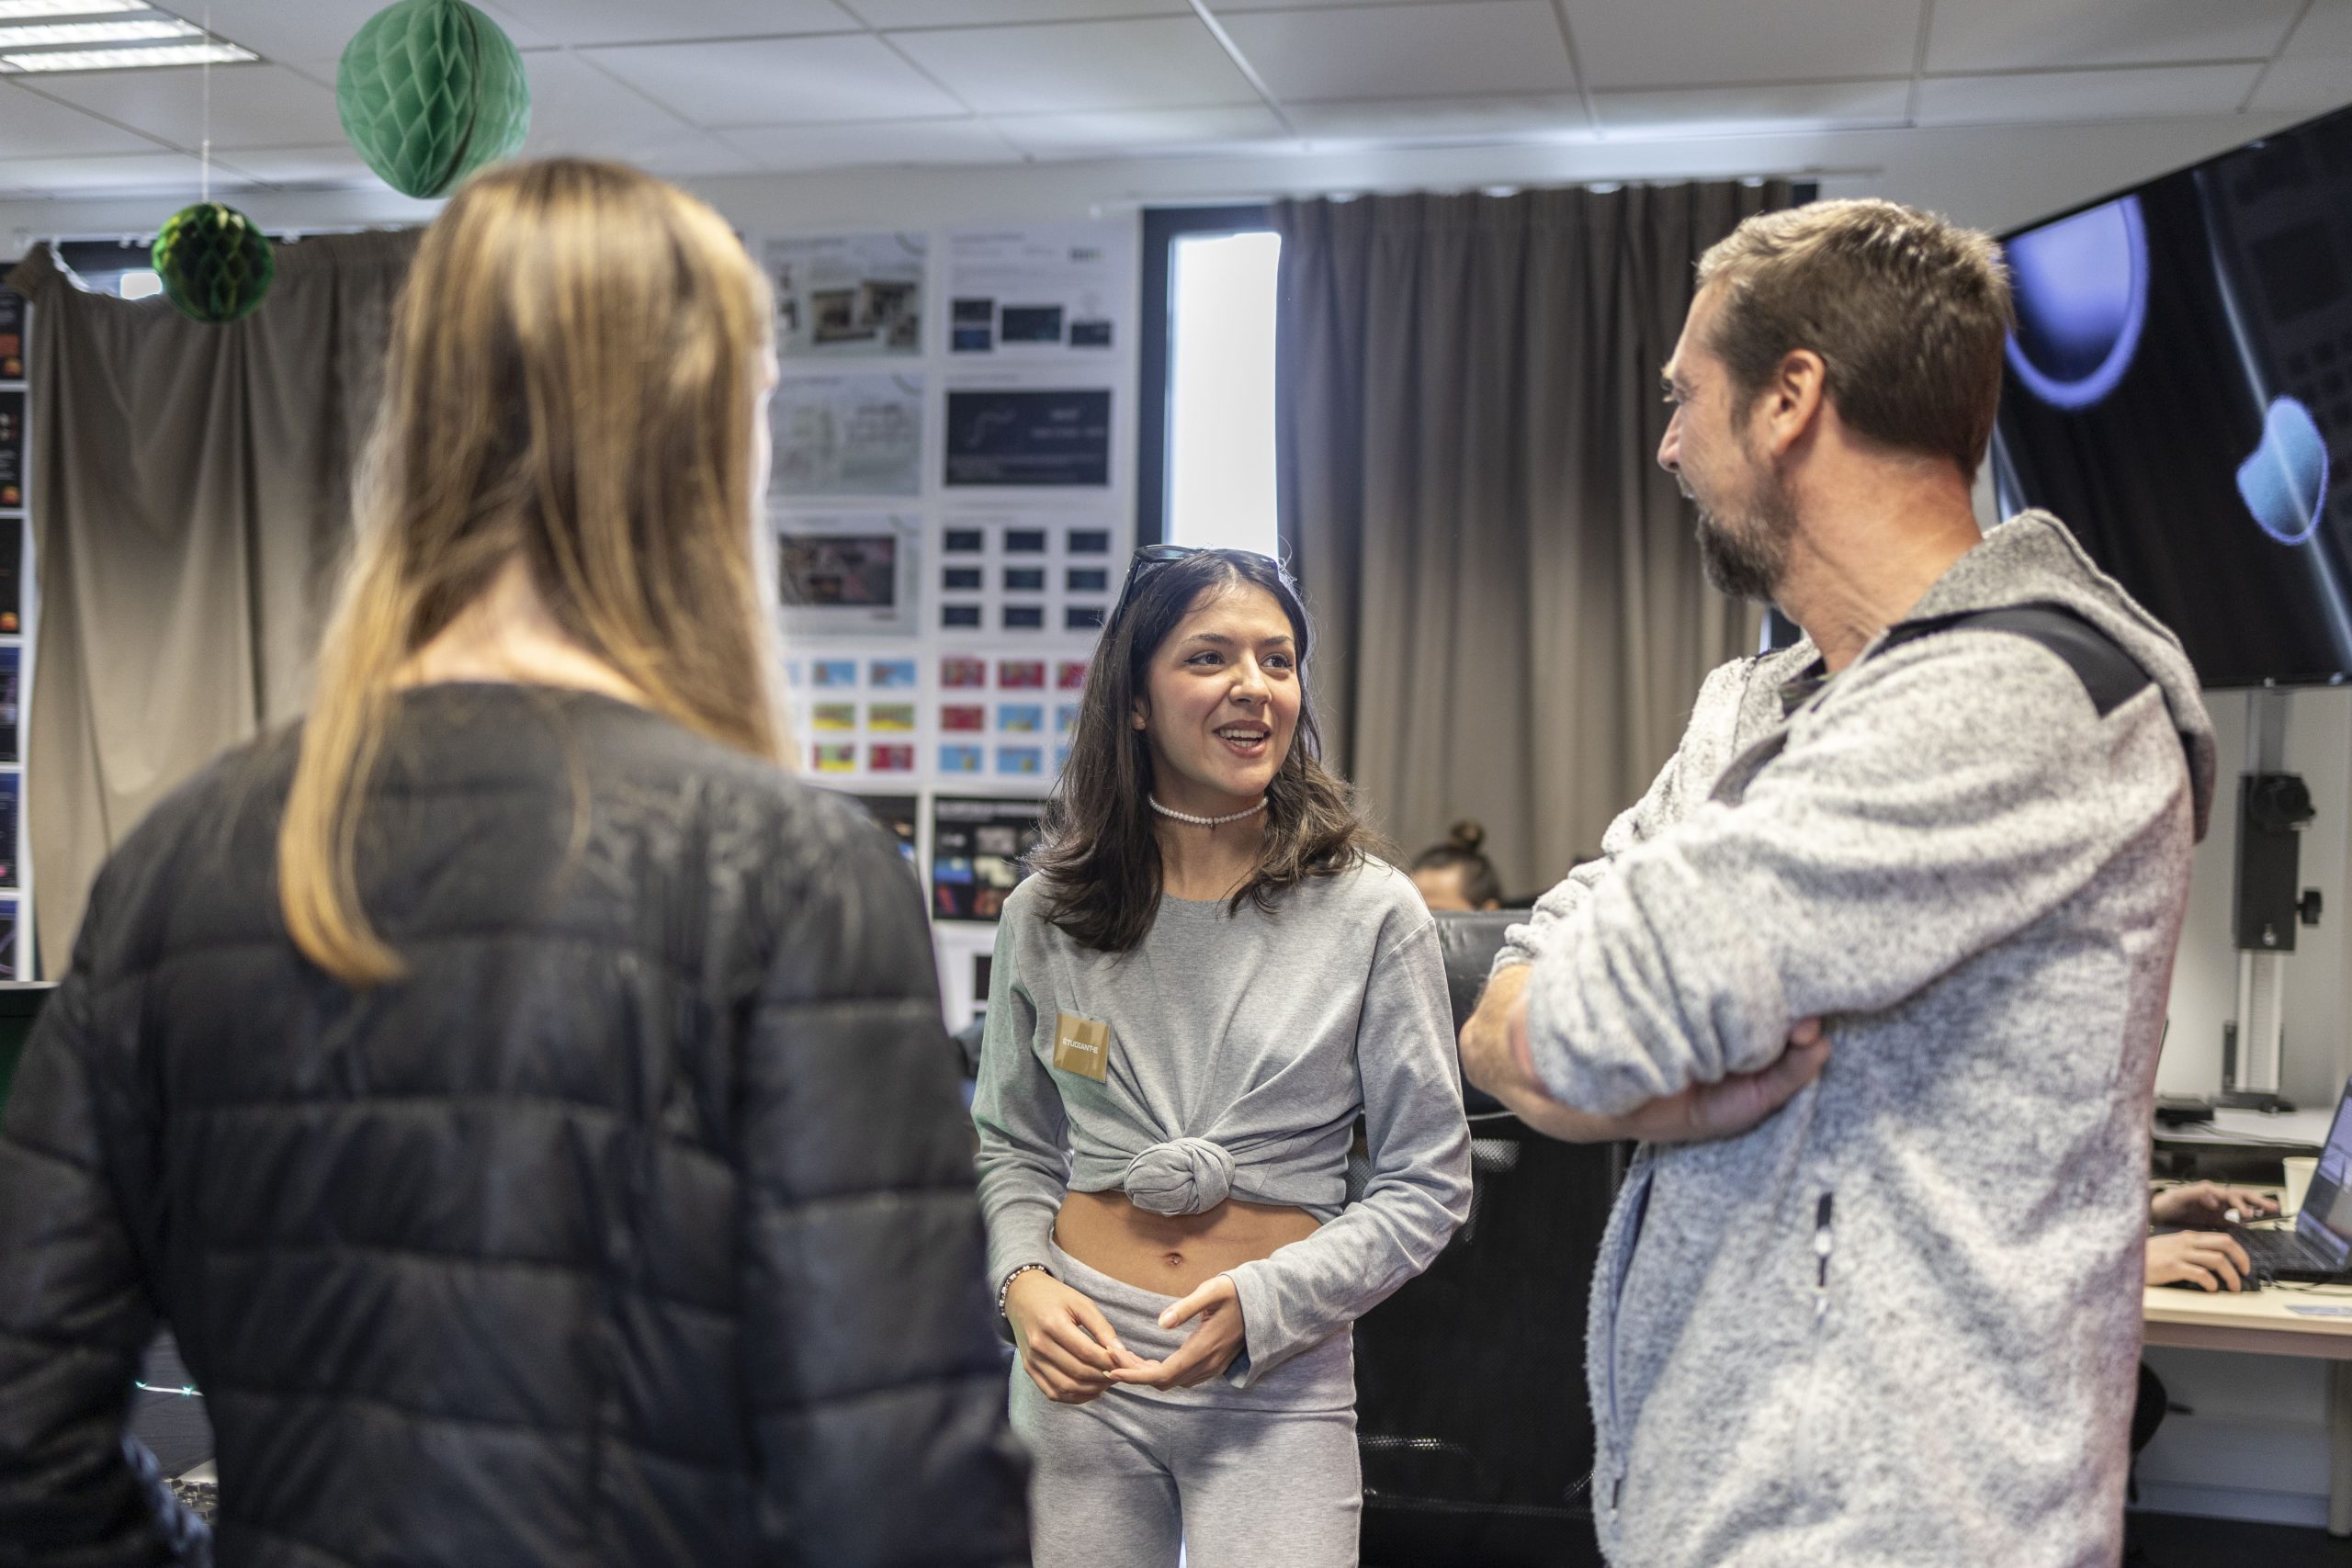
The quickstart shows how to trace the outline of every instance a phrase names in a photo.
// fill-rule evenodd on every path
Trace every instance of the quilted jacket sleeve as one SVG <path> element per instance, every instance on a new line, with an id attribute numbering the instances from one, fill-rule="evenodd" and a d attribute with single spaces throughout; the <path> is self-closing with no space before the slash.
<path id="1" fill-rule="evenodd" d="M 1006 1366 L 991 1331 L 968 1129 L 945 1045 L 930 944 L 918 895 L 895 848 L 864 822 L 845 826 L 817 888 L 785 913 L 740 1066 L 739 1144 L 746 1166 L 742 1248 L 746 1369 L 763 1479 L 760 1518 L 779 1562 L 851 1568 L 899 1564 L 1003 1564 L 1027 1561 L 1023 1462 L 1006 1427 Z"/>
<path id="2" fill-rule="evenodd" d="M 0 1568 L 120 1568 L 156 1563 L 209 1562 L 209 1536 L 155 1482 L 152 1461 L 125 1438 L 134 1376 L 157 1317 L 104 1149 L 101 1073 L 88 962 L 102 913 L 95 897 L 71 973 L 47 1003 L 21 1061 L 0 1129 Z"/>

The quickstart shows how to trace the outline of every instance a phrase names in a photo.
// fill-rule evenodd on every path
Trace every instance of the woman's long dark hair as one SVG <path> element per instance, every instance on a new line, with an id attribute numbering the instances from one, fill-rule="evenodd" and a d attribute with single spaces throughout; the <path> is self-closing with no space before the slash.
<path id="1" fill-rule="evenodd" d="M 1139 558 L 1121 604 L 1094 654 L 1067 764 L 1043 814 L 1044 838 L 1029 857 L 1047 893 L 1046 918 L 1090 949 L 1123 953 L 1138 946 L 1157 919 L 1163 869 L 1148 795 L 1155 786 L 1149 739 L 1129 721 L 1153 655 L 1206 592 L 1245 586 L 1262 588 L 1283 608 L 1296 642 L 1300 705 L 1293 741 L 1268 789 L 1265 841 L 1256 871 L 1231 902 L 1236 912 L 1246 898 L 1271 911 L 1281 894 L 1309 877 L 1335 874 L 1380 852 L 1378 840 L 1357 812 L 1350 785 L 1322 766 L 1307 676 L 1310 626 L 1297 593 L 1274 561 L 1249 551 L 1203 550 L 1161 564 Z"/>

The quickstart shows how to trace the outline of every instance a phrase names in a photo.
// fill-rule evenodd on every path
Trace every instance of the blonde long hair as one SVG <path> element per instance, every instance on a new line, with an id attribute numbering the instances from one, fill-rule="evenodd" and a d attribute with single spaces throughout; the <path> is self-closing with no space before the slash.
<path id="1" fill-rule="evenodd" d="M 278 842 L 278 897 L 291 938 L 311 961 L 355 987 L 384 983 L 406 972 L 360 906 L 356 863 L 360 818 L 404 666 L 518 558 L 560 629 L 638 689 L 651 708 L 722 744 L 776 760 L 782 744 L 769 682 L 773 649 L 755 525 L 753 419 L 770 344 L 769 290 L 732 231 L 707 206 L 648 175 L 617 164 L 560 159 L 499 166 L 466 185 L 424 234 L 394 315 L 382 406 L 358 487 L 356 547 L 326 632 Z"/>

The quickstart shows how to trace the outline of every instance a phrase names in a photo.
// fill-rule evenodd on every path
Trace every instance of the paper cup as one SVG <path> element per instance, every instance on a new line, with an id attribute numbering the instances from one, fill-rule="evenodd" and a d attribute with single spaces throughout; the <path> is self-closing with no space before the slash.
<path id="1" fill-rule="evenodd" d="M 2283 1215 L 2293 1215 L 2299 1212 L 2316 1169 L 2317 1156 L 2298 1156 L 2283 1158 L 2284 1180 Z"/>

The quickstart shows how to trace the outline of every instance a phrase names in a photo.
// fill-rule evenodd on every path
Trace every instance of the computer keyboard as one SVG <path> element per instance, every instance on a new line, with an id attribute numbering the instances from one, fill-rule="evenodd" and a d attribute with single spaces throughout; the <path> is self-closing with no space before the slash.
<path id="1" fill-rule="evenodd" d="M 2270 1276 L 2289 1271 L 2336 1273 L 2339 1266 L 2330 1258 L 2307 1245 L 2294 1231 L 2286 1230 L 2233 1228 L 2231 1233 L 2245 1249 L 2257 1276 Z"/>

